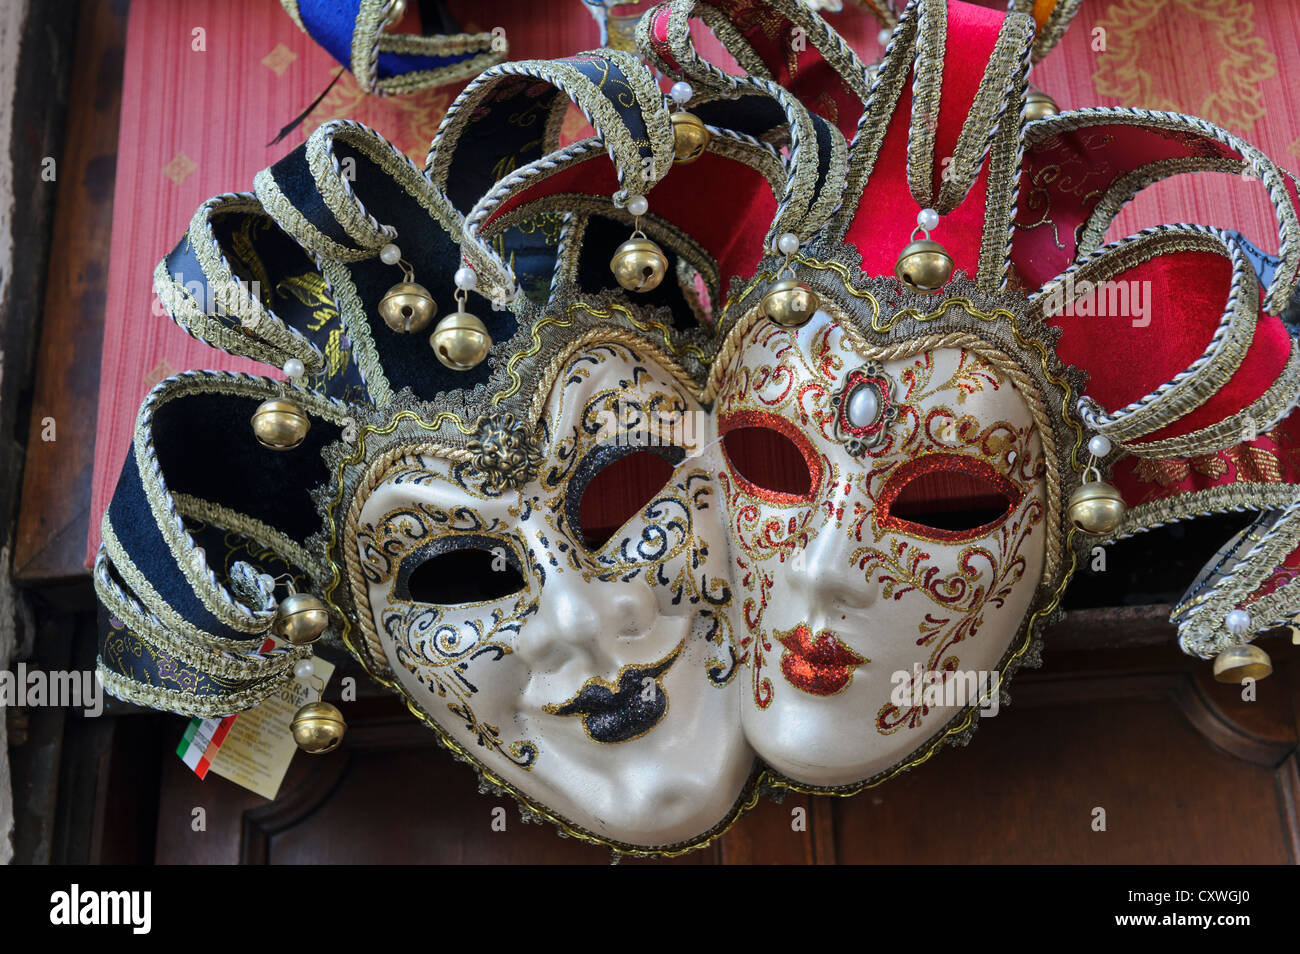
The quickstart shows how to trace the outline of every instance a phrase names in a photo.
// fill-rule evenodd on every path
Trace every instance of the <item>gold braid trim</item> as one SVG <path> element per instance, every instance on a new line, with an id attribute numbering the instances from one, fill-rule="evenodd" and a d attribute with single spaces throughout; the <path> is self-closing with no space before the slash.
<path id="1" fill-rule="evenodd" d="M 265 634 L 255 633 L 244 639 L 235 639 L 211 634 L 199 629 L 187 619 L 183 617 L 161 596 L 135 564 L 117 537 L 106 512 L 101 525 L 102 548 L 107 560 L 145 610 L 158 619 L 169 630 L 183 638 L 217 650 L 246 653 L 260 644 Z"/>
<path id="2" fill-rule="evenodd" d="M 1125 206 L 1143 190 L 1153 184 L 1178 174 L 1209 171 L 1230 174 L 1239 174 L 1249 167 L 1245 161 L 1226 158 L 1189 156 L 1157 160 L 1134 169 L 1113 180 L 1105 189 L 1105 193 L 1097 203 L 1080 232 L 1075 254 L 1076 258 L 1091 254 L 1104 244 L 1106 232 Z"/>
<path id="3" fill-rule="evenodd" d="M 585 232 L 585 224 L 593 216 L 601 216 L 632 227 L 638 218 L 616 206 L 610 198 L 584 194 L 568 193 L 547 195 L 520 206 L 503 215 L 492 219 L 480 234 L 485 241 L 540 213 L 570 213 Z M 640 228 L 653 240 L 667 248 L 701 274 L 713 300 L 717 300 L 719 293 L 719 274 L 716 260 L 686 232 L 652 212 L 640 217 Z M 560 248 L 556 266 L 572 278 L 576 278 L 576 269 L 582 254 L 581 240 L 571 240 Z"/>
<path id="4" fill-rule="evenodd" d="M 1037 34 L 1033 48 L 1033 60 L 1035 64 L 1044 58 L 1057 44 L 1066 32 L 1071 22 L 1081 6 L 1082 0 L 1057 0 L 1044 22 L 1037 30 Z M 1033 13 L 1036 0 L 1012 0 L 1009 8 L 1015 12 L 1029 15 Z"/>
<path id="5" fill-rule="evenodd" d="M 1067 133 L 1113 124 L 1134 126 L 1149 131 L 1155 130 L 1171 132 L 1184 137 L 1197 137 L 1223 145 L 1235 151 L 1267 190 L 1277 220 L 1280 264 L 1265 293 L 1263 307 L 1268 314 L 1280 315 L 1288 306 L 1300 272 L 1300 216 L 1283 179 L 1283 171 L 1258 149 L 1231 133 L 1203 119 L 1181 114 L 1123 107 L 1092 107 L 1060 113 L 1026 126 L 1026 148 L 1033 149 Z M 1166 166 L 1170 175 L 1185 170 L 1182 166 Z M 1090 229 L 1103 228 L 1099 222 L 1089 222 Z M 1198 144 L 1186 143 L 1188 151 L 1194 150 Z"/>
<path id="6" fill-rule="evenodd" d="M 665 75 L 685 79 L 695 86 L 697 93 L 708 91 L 726 93 L 732 90 L 737 78 L 714 66 L 697 53 L 692 39 L 690 21 L 693 16 L 698 17 L 714 34 L 747 75 L 757 78 L 774 79 L 766 65 L 729 17 L 712 5 L 691 0 L 672 0 L 654 7 L 640 18 L 635 31 L 636 46 L 642 58 Z M 658 55 L 650 32 L 660 9 L 669 8 L 668 45 L 677 63 L 676 68 Z"/>
<path id="7" fill-rule="evenodd" d="M 1129 507 L 1119 527 L 1102 542 L 1109 543 L 1173 523 L 1199 517 L 1238 511 L 1279 509 L 1294 503 L 1297 498 L 1296 485 L 1277 483 L 1238 482 L 1179 494 Z"/>
<path id="8" fill-rule="evenodd" d="M 1249 406 L 1218 422 L 1185 435 L 1156 441 L 1129 445 L 1127 449 L 1136 456 L 1147 458 L 1193 457 L 1222 450 L 1242 442 L 1249 429 L 1262 433 L 1272 428 L 1292 407 L 1300 390 L 1300 342 L 1293 341 L 1285 367 L 1267 391 Z"/>
<path id="9" fill-rule="evenodd" d="M 1184 652 L 1207 659 L 1230 647 L 1248 642 L 1250 638 L 1276 625 L 1289 624 L 1300 606 L 1300 579 L 1290 580 L 1269 594 L 1250 599 L 1281 563 L 1300 543 L 1300 494 L 1292 487 L 1291 500 L 1270 527 L 1259 537 L 1249 533 L 1249 539 L 1256 541 L 1248 552 L 1209 583 L 1208 589 L 1176 606 L 1170 618 L 1179 626 L 1179 642 Z M 1226 625 L 1226 614 L 1239 607 L 1246 609 L 1251 616 L 1252 632 L 1240 637 L 1228 632 Z"/>
<path id="10" fill-rule="evenodd" d="M 989 152 L 989 173 L 985 215 L 977 273 L 977 285 L 985 294 L 1006 290 L 1013 270 L 1011 256 L 1019 194 L 1023 145 L 1023 125 L 1021 120 L 1028 90 L 1028 42 L 1012 48 L 1008 56 L 1018 56 L 1017 68 L 1009 70 L 1002 100 L 1002 110 Z"/>
<path id="11" fill-rule="evenodd" d="M 577 55 L 591 57 L 617 69 L 625 78 L 643 121 L 650 141 L 637 141 L 606 94 L 580 70 L 565 61 L 532 60 L 502 64 L 481 73 L 458 97 L 445 116 L 434 141 L 425 170 L 437 186 L 443 188 L 462 135 L 498 85 L 523 75 L 549 84 L 574 101 L 593 126 L 619 172 L 622 193 L 644 195 L 672 168 L 675 139 L 663 96 L 651 72 L 634 54 L 613 50 L 601 50 Z M 640 151 L 642 144 L 650 146 L 653 162 L 643 164 Z"/>
<path id="12" fill-rule="evenodd" d="M 154 289 L 163 307 L 176 324 L 193 337 L 227 353 L 246 357 L 279 368 L 286 359 L 286 353 L 277 348 L 269 346 L 248 333 L 242 333 L 207 314 L 203 305 L 196 301 L 188 289 L 168 273 L 166 259 L 162 259 L 154 271 Z M 313 365 L 320 365 L 323 360 L 319 356 L 312 361 Z M 267 324 L 259 323 L 257 327 L 263 330 Z M 310 367 L 305 359 L 303 367 Z"/>
<path id="13" fill-rule="evenodd" d="M 879 63 L 867 97 L 864 114 L 849 149 L 844 201 L 832 220 L 829 238 L 834 242 L 842 242 L 855 217 L 874 168 L 891 119 L 898 105 L 905 81 L 912 70 L 918 27 L 916 6 L 908 6 L 900 17 L 885 53 Z M 909 139 L 909 166 L 911 144 Z"/>
<path id="14" fill-rule="evenodd" d="M 1025 81 L 1028 73 L 1027 51 L 1033 37 L 1033 21 L 1026 17 L 1012 14 L 1003 20 L 991 57 L 979 84 L 968 114 L 961 127 L 951 160 L 943 176 L 935 208 L 941 215 L 952 211 L 968 194 L 987 156 L 996 131 L 1010 129 L 1012 140 L 1019 146 L 1020 116 L 1018 111 L 1012 114 L 1011 106 L 1016 105 L 1015 95 Z M 1015 186 L 1011 181 L 1002 184 Z"/>
<path id="15" fill-rule="evenodd" d="M 476 75 L 484 68 L 501 61 L 507 53 L 506 36 L 489 33 L 426 36 L 388 32 L 393 0 L 361 0 L 354 27 L 351 44 L 350 69 L 364 92 L 382 95 L 406 94 L 450 83 Z M 479 50 L 479 55 L 463 61 L 425 70 L 415 70 L 382 79 L 378 77 L 378 57 L 381 52 L 439 57 Z"/>
<path id="16" fill-rule="evenodd" d="M 367 313 L 348 267 L 340 262 L 321 261 L 321 269 L 336 305 L 345 331 L 352 343 L 352 354 L 371 402 L 377 406 L 387 405 L 393 398 L 394 392 L 381 363 L 371 330 Z"/>
<path id="17" fill-rule="evenodd" d="M 292 203 L 281 191 L 269 168 L 259 171 L 254 178 L 254 191 L 261 204 L 271 215 L 279 226 L 302 246 L 310 251 L 320 259 L 339 261 L 358 261 L 374 257 L 374 251 L 370 249 L 355 249 L 343 246 L 319 231 Z"/>
<path id="18" fill-rule="evenodd" d="M 343 424 L 345 413 L 342 405 L 308 390 L 291 388 L 270 380 L 216 372 L 189 372 L 163 382 L 151 392 L 138 414 L 133 441 L 133 449 L 142 486 L 153 516 L 177 566 L 201 602 L 215 618 L 236 631 L 259 635 L 269 627 L 274 608 L 254 611 L 235 599 L 200 560 L 193 539 L 182 524 L 154 451 L 152 430 L 153 418 L 159 409 L 174 400 L 193 394 L 224 394 L 237 397 L 266 398 L 290 391 L 294 399 L 309 413 L 337 424 Z M 125 573 L 126 567 L 117 553 L 112 553 L 115 564 Z M 134 587 L 137 581 L 132 579 L 127 582 Z M 110 530 L 106 514 L 105 529 Z"/>
<path id="19" fill-rule="evenodd" d="M 1242 363 L 1253 339 L 1259 308 L 1259 290 L 1255 275 L 1240 248 L 1216 230 L 1189 226 L 1166 226 L 1145 231 L 1105 247 L 1046 284 L 1029 302 L 1046 317 L 1057 317 L 1052 312 L 1054 293 L 1072 277 L 1074 282 L 1101 283 L 1161 256 L 1181 252 L 1209 252 L 1229 257 L 1234 268 L 1225 310 L 1204 353 L 1175 378 L 1124 408 L 1096 415 L 1095 430 L 1136 452 L 1135 440 L 1171 424 L 1196 409 L 1227 384 Z"/>
<path id="20" fill-rule="evenodd" d="M 280 531 L 254 518 L 217 503 L 189 495 L 177 493 L 173 497 L 177 511 L 186 517 L 203 521 L 237 533 L 271 550 L 286 563 L 301 569 L 313 577 L 321 577 L 323 568 L 319 560 L 303 546 Z"/>
<path id="21" fill-rule="evenodd" d="M 154 272 L 154 287 L 164 307 L 177 323 L 190 335 L 229 353 L 247 357 L 278 367 L 294 356 L 302 361 L 308 374 L 317 374 L 324 368 L 325 358 L 309 340 L 292 329 L 262 302 L 235 274 L 213 230 L 213 219 L 219 215 L 235 214 L 262 218 L 275 225 L 253 194 L 228 194 L 209 199 L 195 213 L 188 228 L 186 240 L 199 263 L 213 306 L 240 320 L 241 329 L 237 330 L 209 310 L 209 303 L 196 300 L 190 289 L 168 272 L 166 256 L 160 261 Z"/>
<path id="22" fill-rule="evenodd" d="M 947 0 L 916 0 L 918 29 L 915 33 L 915 56 L 912 111 L 907 144 L 907 177 L 911 194 L 921 208 L 935 206 L 933 181 L 935 154 L 947 34 Z M 894 42 L 902 38 L 896 33 Z"/>
<path id="23" fill-rule="evenodd" d="M 227 693 L 201 696 L 189 692 L 146 685 L 130 679 L 108 668 L 100 656 L 97 660 L 97 675 L 106 691 L 115 698 L 141 706 L 191 717 L 216 718 L 251 709 L 283 689 L 294 677 L 291 672 L 256 683 L 246 688 Z"/>
<path id="24" fill-rule="evenodd" d="M 265 657 L 255 652 L 256 647 L 244 646 L 238 651 L 215 650 L 204 642 L 178 635 L 112 581 L 109 571 L 109 559 L 105 550 L 101 546 L 93 572 L 96 594 L 107 610 L 126 625 L 137 638 L 205 673 L 229 680 L 258 679 L 282 674 L 299 660 L 310 657 L 313 651 L 311 647 L 286 646 Z"/>

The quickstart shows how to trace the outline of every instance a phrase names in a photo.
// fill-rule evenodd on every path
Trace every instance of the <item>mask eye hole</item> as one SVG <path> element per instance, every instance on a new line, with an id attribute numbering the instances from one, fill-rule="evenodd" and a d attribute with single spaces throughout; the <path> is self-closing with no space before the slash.
<path id="1" fill-rule="evenodd" d="M 1023 498 L 1022 490 L 985 461 L 959 454 L 929 454 L 906 461 L 894 470 L 882 488 L 876 504 L 877 522 L 880 527 L 935 541 L 952 542 L 979 538 L 991 532 L 1017 508 Z"/>
<path id="2" fill-rule="evenodd" d="M 820 461 L 804 436 L 785 419 L 767 412 L 742 412 L 720 421 L 724 454 L 736 480 L 747 493 L 774 503 L 803 503 L 811 500 L 821 480 Z"/>
<path id="3" fill-rule="evenodd" d="M 676 465 L 686 454 L 681 448 L 669 446 L 646 448 L 605 446 L 596 449 L 583 460 L 571 486 L 569 523 L 584 546 L 590 552 L 599 551 L 621 528 L 640 513 L 670 481 Z"/>
<path id="4" fill-rule="evenodd" d="M 525 589 L 526 583 L 513 550 L 503 542 L 488 540 L 477 543 L 446 538 L 449 543 L 413 553 L 404 560 L 397 577 L 395 597 L 413 602 L 450 605 L 490 602 L 511 596 Z"/>

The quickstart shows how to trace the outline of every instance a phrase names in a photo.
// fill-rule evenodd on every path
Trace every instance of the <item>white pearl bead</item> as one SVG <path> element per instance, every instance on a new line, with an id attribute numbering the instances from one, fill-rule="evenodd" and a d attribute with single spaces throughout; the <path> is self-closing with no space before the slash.
<path id="1" fill-rule="evenodd" d="M 1246 611 L 1239 609 L 1234 609 L 1228 613 L 1225 619 L 1225 626 L 1231 634 L 1238 636 L 1243 635 L 1248 632 L 1251 626 L 1251 617 Z"/>
<path id="2" fill-rule="evenodd" d="M 629 198 L 627 205 L 627 209 L 633 216 L 640 216 L 645 214 L 648 210 L 648 200 L 643 196 L 637 195 Z"/>
<path id="3" fill-rule="evenodd" d="M 476 285 L 477 279 L 475 271 L 467 266 L 462 266 L 456 270 L 454 277 L 454 281 L 457 288 L 464 290 L 472 290 Z"/>
<path id="4" fill-rule="evenodd" d="M 778 250 L 785 255 L 793 255 L 800 249 L 800 242 L 798 236 L 790 232 L 781 234 L 778 238 L 777 243 Z"/>
<path id="5" fill-rule="evenodd" d="M 1087 446 L 1091 455 L 1098 457 L 1104 457 L 1110 454 L 1112 447 L 1111 441 L 1105 435 L 1097 434 L 1090 439 Z"/>
<path id="6" fill-rule="evenodd" d="M 882 29 L 878 34 L 878 41 L 882 47 L 887 47 L 893 33 L 888 29 Z"/>
<path id="7" fill-rule="evenodd" d="M 863 385 L 856 388 L 850 396 L 847 412 L 848 422 L 856 427 L 865 427 L 875 423 L 881 414 L 880 399 L 874 387 Z"/>
<path id="8" fill-rule="evenodd" d="M 401 250 L 396 244 L 388 243 L 381 248 L 379 255 L 380 259 L 384 264 L 391 265 L 397 265 L 402 256 Z"/>
<path id="9" fill-rule="evenodd" d="M 300 359 L 294 358 L 290 358 L 284 364 L 283 369 L 286 375 L 291 379 L 297 379 L 302 377 L 305 373 L 305 368 L 303 363 Z"/>
<path id="10" fill-rule="evenodd" d="M 307 680 L 315 674 L 315 666 L 311 659 L 306 659 L 298 661 L 294 668 L 295 677 L 300 680 Z"/>
<path id="11" fill-rule="evenodd" d="M 690 101 L 693 96 L 693 87 L 688 83 L 684 81 L 678 81 L 672 85 L 670 92 L 671 97 L 678 105 L 684 105 Z"/>
<path id="12" fill-rule="evenodd" d="M 940 217 L 936 210 L 929 208 L 920 210 L 917 216 L 917 222 L 919 227 L 926 231 L 930 231 L 938 227 Z"/>

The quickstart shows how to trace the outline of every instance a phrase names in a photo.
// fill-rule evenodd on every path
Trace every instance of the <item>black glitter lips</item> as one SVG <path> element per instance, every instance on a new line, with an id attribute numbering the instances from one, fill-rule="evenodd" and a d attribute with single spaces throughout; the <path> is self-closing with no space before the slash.
<path id="1" fill-rule="evenodd" d="M 642 737 L 659 723 L 668 710 L 668 696 L 660 680 L 681 653 L 685 644 L 684 639 L 664 659 L 645 665 L 629 665 L 619 670 L 617 686 L 595 677 L 589 679 L 572 698 L 561 704 L 549 704 L 543 707 L 547 713 L 563 716 L 580 715 L 584 731 L 594 741 L 604 743 L 620 743 Z"/>

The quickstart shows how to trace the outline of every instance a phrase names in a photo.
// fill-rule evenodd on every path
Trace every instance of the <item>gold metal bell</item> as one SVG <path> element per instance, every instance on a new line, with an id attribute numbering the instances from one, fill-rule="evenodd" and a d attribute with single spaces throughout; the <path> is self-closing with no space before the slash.
<path id="1" fill-rule="evenodd" d="M 448 368 L 459 371 L 470 370 L 483 361 L 492 345 L 492 340 L 483 322 L 471 313 L 464 311 L 463 307 L 441 319 L 429 339 L 429 343 L 439 361 Z"/>
<path id="2" fill-rule="evenodd" d="M 291 724 L 291 730 L 295 741 L 301 750 L 310 754 L 324 754 L 336 748 L 343 738 L 347 728 L 341 712 L 335 705 L 321 701 L 317 701 L 303 706 L 297 711 Z"/>
<path id="3" fill-rule="evenodd" d="M 620 245 L 611 261 L 611 269 L 618 283 L 626 290 L 639 293 L 648 292 L 658 287 L 667 271 L 668 261 L 659 246 L 646 237 L 635 235 Z"/>
<path id="4" fill-rule="evenodd" d="M 268 448 L 278 450 L 288 450 L 298 447 L 304 440 L 310 428 L 310 420 L 302 409 L 295 401 L 285 398 L 273 398 L 262 402 L 252 416 L 251 421 L 254 433 L 259 443 Z"/>
<path id="5" fill-rule="evenodd" d="M 328 613 L 323 602 L 312 594 L 298 593 L 289 596 L 280 602 L 272 622 L 272 631 L 278 636 L 297 646 L 307 645 L 318 640 L 327 627 L 329 620 Z"/>
<path id="6" fill-rule="evenodd" d="M 1126 506 L 1118 490 L 1102 480 L 1092 480 L 1081 485 L 1070 497 L 1067 507 L 1068 516 L 1075 527 L 1087 534 L 1098 535 L 1109 533 L 1118 527 L 1126 510 Z"/>
<path id="7" fill-rule="evenodd" d="M 1239 684 L 1247 678 L 1257 680 L 1263 679 L 1272 673 L 1273 669 L 1270 658 L 1266 652 L 1253 644 L 1244 644 L 1227 649 L 1216 656 L 1213 665 L 1213 673 L 1215 680 L 1224 683 Z"/>
<path id="8" fill-rule="evenodd" d="M 785 327 L 799 327 L 807 323 L 819 306 L 819 298 L 812 288 L 792 278 L 787 278 L 774 283 L 763 299 L 761 305 L 763 314 L 774 322 Z"/>
<path id="9" fill-rule="evenodd" d="M 1030 87 L 1026 98 L 1025 115 L 1026 121 L 1036 121 L 1059 113 L 1059 107 L 1052 97 L 1040 90 Z"/>
<path id="10" fill-rule="evenodd" d="M 711 135 L 703 121 L 692 113 L 685 111 L 677 111 L 670 114 L 675 139 L 674 152 L 674 163 L 683 165 L 692 163 L 702 155 L 711 140 Z"/>
<path id="11" fill-rule="evenodd" d="M 429 325 L 436 313 L 436 304 L 428 290 L 418 283 L 403 281 L 394 285 L 385 293 L 378 306 L 379 313 L 388 327 L 397 333 L 417 333 Z"/>
<path id="12" fill-rule="evenodd" d="M 939 290 L 947 283 L 953 272 L 954 264 L 951 257 L 940 243 L 927 238 L 911 241 L 902 251 L 896 263 L 895 274 L 899 281 L 913 290 L 927 293 Z"/>

